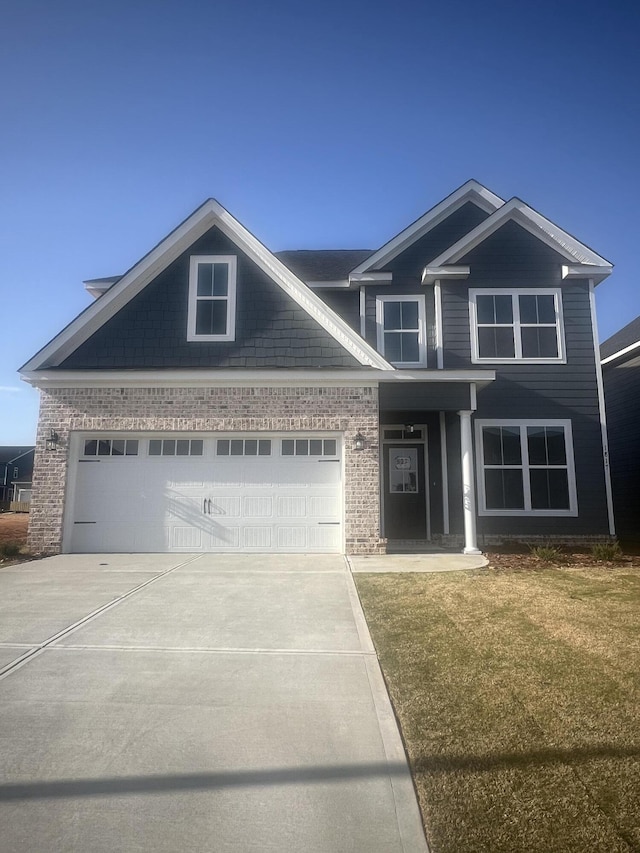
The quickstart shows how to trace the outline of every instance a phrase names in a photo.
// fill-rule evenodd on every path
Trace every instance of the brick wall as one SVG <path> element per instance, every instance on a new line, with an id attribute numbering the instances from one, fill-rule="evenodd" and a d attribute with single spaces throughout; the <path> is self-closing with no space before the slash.
<path id="1" fill-rule="evenodd" d="M 28 544 L 33 553 L 59 553 L 62 546 L 62 529 L 68 465 L 69 436 L 72 431 L 261 431 L 276 432 L 299 431 L 339 431 L 345 434 L 345 529 L 347 554 L 377 553 L 384 549 L 379 536 L 379 496 L 378 397 L 377 387 L 149 388 L 67 388 L 42 390 L 38 428 Z M 45 451 L 45 442 L 52 429 L 59 434 L 59 444 L 54 451 Z M 353 451 L 353 436 L 360 431 L 366 438 L 365 451 Z"/>

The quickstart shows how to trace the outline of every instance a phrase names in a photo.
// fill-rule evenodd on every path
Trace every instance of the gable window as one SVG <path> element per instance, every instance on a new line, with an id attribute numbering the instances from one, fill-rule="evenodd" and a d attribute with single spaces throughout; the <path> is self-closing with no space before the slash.
<path id="1" fill-rule="evenodd" d="M 561 310 L 561 295 L 559 289 L 527 290 L 469 290 L 472 336 L 472 361 L 510 362 L 515 360 L 529 362 L 563 361 L 563 334 Z"/>
<path id="2" fill-rule="evenodd" d="M 411 366 L 426 364 L 425 303 L 423 295 L 417 296 L 377 296 L 376 303 L 377 344 L 380 353 L 392 364 Z"/>
<path id="3" fill-rule="evenodd" d="M 577 509 L 571 428 L 570 421 L 549 421 L 533 420 L 524 422 L 508 420 L 494 421 L 476 421 L 477 460 L 480 501 L 479 515 L 577 515 Z"/>
<path id="4" fill-rule="evenodd" d="M 187 340 L 192 341 L 235 341 L 235 313 L 237 258 L 231 255 L 207 255 L 205 256 L 192 256 L 190 260 L 188 321 Z"/>

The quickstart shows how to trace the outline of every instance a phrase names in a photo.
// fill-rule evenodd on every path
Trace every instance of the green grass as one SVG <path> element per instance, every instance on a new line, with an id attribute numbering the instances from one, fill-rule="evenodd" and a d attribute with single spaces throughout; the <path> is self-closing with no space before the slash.
<path id="1" fill-rule="evenodd" d="M 530 573 L 512 572 L 355 575 L 358 589 L 406 743 L 432 853 L 626 853 L 640 850 L 640 569 L 555 569 L 551 567 Z"/>

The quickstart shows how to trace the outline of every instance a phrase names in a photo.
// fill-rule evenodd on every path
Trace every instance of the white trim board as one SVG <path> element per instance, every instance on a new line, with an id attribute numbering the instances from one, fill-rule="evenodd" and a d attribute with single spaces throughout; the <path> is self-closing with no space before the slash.
<path id="1" fill-rule="evenodd" d="M 601 280 L 611 273 L 612 269 L 611 263 L 517 198 L 513 198 L 493 213 L 483 222 L 429 263 L 429 269 L 455 264 L 459 261 L 507 222 L 514 221 L 561 255 L 571 264 L 572 268 L 577 264 L 586 265 L 591 272 L 584 272 L 583 277 L 597 278 Z"/>
<path id="2" fill-rule="evenodd" d="M 298 278 L 224 208 L 214 199 L 209 199 L 144 257 L 98 299 L 88 307 L 20 369 L 21 373 L 36 370 L 44 364 L 58 365 L 125 305 L 170 264 L 211 228 L 216 226 L 266 274 L 342 346 L 362 364 L 383 370 L 394 369 L 318 296 Z"/>
<path id="3" fill-rule="evenodd" d="M 609 531 L 611 536 L 615 536 L 615 521 L 608 440 L 605 399 L 602 366 L 598 359 L 599 343 L 595 297 L 595 282 L 589 281 L 590 308 L 595 358 L 595 365 L 598 393 L 599 415 L 601 430 L 606 499 L 608 515 Z"/>
<path id="4" fill-rule="evenodd" d="M 373 270 L 391 261 L 406 248 L 426 234 L 470 200 L 487 213 L 491 214 L 504 204 L 504 200 L 499 197 L 475 180 L 469 180 L 437 205 L 432 208 L 366 259 L 352 271 L 351 275 L 358 275 Z"/>
<path id="5" fill-rule="evenodd" d="M 472 370 L 392 369 L 384 371 L 371 368 L 364 368 L 360 370 L 296 370 L 290 369 L 258 370 L 179 370 L 40 370 L 22 374 L 22 380 L 37 388 L 58 387 L 62 388 L 139 387 L 238 387 L 373 386 L 381 382 L 439 382 L 474 383 L 480 389 L 496 379 L 495 370 L 481 369 Z"/>

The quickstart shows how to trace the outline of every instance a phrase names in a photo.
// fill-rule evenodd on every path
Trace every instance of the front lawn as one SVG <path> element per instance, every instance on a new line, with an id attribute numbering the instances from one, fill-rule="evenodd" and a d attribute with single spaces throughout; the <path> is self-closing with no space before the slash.
<path id="1" fill-rule="evenodd" d="M 627 566 L 620 568 L 542 568 L 531 572 L 495 570 L 456 573 L 354 575 L 407 747 L 432 853 L 627 853 L 640 850 L 640 569 Z"/>

